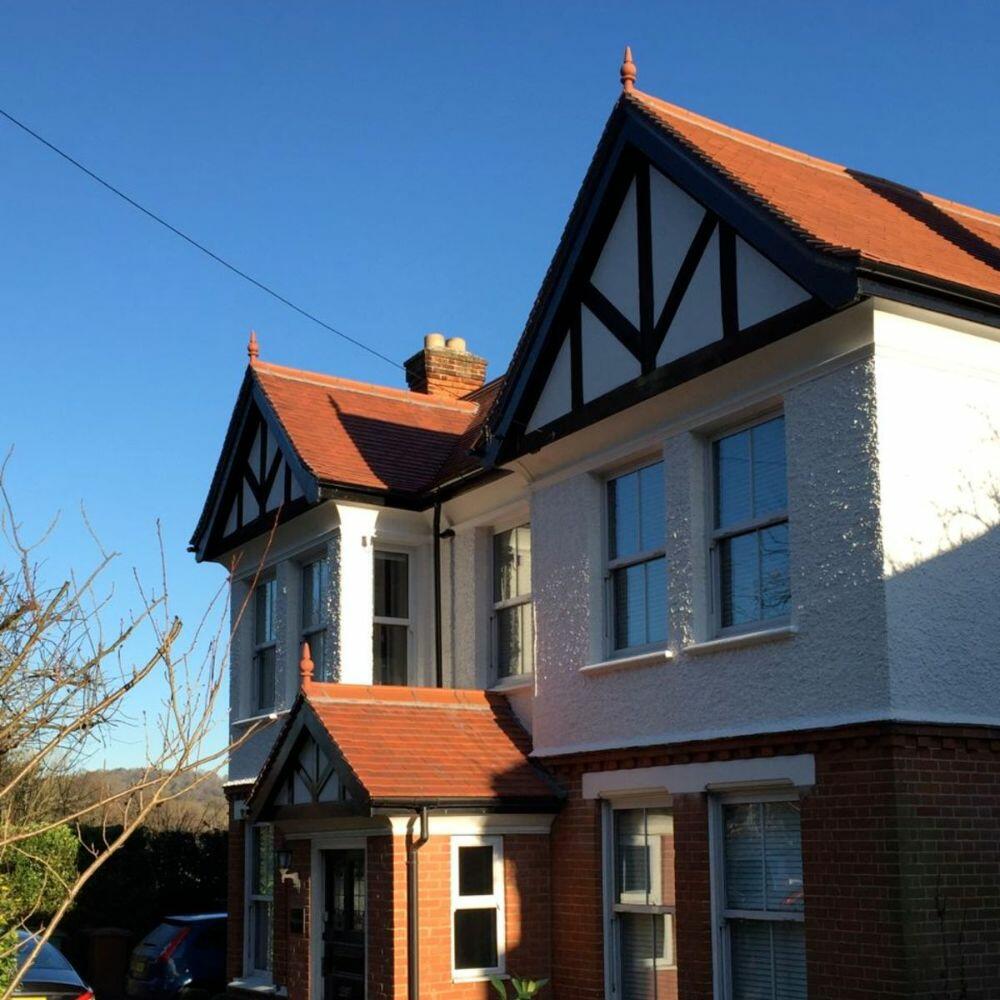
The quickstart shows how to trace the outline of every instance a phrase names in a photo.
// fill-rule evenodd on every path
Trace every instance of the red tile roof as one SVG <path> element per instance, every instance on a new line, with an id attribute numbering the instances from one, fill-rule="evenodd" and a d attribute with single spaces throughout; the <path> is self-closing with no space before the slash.
<path id="1" fill-rule="evenodd" d="M 809 239 L 830 250 L 854 252 L 864 261 L 888 265 L 1000 296 L 1000 217 L 856 171 L 770 142 L 719 123 L 636 90 L 625 99 Z"/>
<path id="2" fill-rule="evenodd" d="M 468 457 L 468 450 L 476 438 L 492 397 L 485 387 L 464 400 L 436 398 L 405 390 L 348 380 L 258 361 L 250 369 L 304 465 L 322 483 L 417 494 L 476 466 Z"/>
<path id="3" fill-rule="evenodd" d="M 347 764 L 373 801 L 397 800 L 478 799 L 553 800 L 557 788 L 529 758 L 530 738 L 517 720 L 506 698 L 497 693 L 469 690 L 353 685 L 310 682 L 304 701 L 321 722 Z"/>

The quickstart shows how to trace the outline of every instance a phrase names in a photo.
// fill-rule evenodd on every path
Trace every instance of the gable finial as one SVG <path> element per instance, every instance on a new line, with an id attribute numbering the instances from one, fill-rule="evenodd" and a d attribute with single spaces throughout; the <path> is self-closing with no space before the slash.
<path id="1" fill-rule="evenodd" d="M 632 57 L 630 46 L 626 46 L 624 53 L 623 62 L 620 69 L 620 76 L 623 92 L 627 94 L 633 91 L 635 82 L 637 78 L 637 69 Z"/>
<path id="2" fill-rule="evenodd" d="M 304 691 L 313 684 L 314 664 L 311 657 L 311 651 L 308 642 L 303 642 L 299 667 L 301 687 Z"/>
<path id="3" fill-rule="evenodd" d="M 255 364 L 259 357 L 259 342 L 255 331 L 251 329 L 247 349 L 247 354 L 251 365 Z"/>

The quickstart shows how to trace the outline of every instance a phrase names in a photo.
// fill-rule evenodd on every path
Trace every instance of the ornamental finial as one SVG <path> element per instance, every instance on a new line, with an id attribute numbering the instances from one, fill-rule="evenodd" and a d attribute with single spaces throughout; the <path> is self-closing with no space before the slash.
<path id="1" fill-rule="evenodd" d="M 259 342 L 255 331 L 251 329 L 247 349 L 247 354 L 251 365 L 255 364 L 259 357 Z"/>
<path id="2" fill-rule="evenodd" d="M 303 642 L 299 667 L 301 686 L 305 690 L 313 683 L 314 665 L 311 656 L 311 651 L 308 642 Z"/>
<path id="3" fill-rule="evenodd" d="M 633 61 L 630 47 L 626 45 L 622 64 L 620 70 L 620 76 L 623 92 L 627 94 L 633 91 L 635 82 L 637 78 L 637 68 Z"/>

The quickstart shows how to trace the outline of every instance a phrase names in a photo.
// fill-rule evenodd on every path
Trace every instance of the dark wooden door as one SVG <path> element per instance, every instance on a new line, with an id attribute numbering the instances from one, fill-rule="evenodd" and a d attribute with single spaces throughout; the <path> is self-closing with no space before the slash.
<path id="1" fill-rule="evenodd" d="M 323 966 L 324 1000 L 365 1000 L 365 942 L 366 908 L 365 855 L 364 850 L 324 850 L 325 892 L 325 916 L 323 928 Z"/>

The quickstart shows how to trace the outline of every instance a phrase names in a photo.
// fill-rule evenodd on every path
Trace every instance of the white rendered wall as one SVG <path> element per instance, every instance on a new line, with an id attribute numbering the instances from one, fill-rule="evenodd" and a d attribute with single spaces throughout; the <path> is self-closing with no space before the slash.
<path id="1" fill-rule="evenodd" d="M 981 330 L 949 328 L 917 317 L 880 310 L 875 312 L 875 355 L 885 583 L 888 618 L 892 708 L 897 714 L 950 721 L 1000 722 L 1000 342 Z"/>

